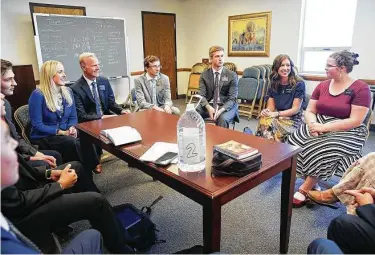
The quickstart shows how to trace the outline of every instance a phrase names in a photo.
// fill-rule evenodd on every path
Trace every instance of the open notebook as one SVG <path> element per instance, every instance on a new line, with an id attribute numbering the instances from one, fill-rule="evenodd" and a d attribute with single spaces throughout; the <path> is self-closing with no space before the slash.
<path id="1" fill-rule="evenodd" d="M 110 139 L 112 143 L 116 146 L 135 142 L 140 141 L 142 140 L 141 136 L 137 130 L 136 129 L 129 126 L 124 126 L 116 128 L 103 130 L 102 129 L 100 133 Z"/>

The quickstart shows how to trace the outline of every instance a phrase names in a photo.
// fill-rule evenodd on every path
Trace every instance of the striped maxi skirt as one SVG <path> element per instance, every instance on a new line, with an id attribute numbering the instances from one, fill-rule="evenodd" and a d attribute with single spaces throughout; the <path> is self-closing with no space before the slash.
<path id="1" fill-rule="evenodd" d="M 341 177 L 350 166 L 357 160 L 362 157 L 362 149 L 366 141 L 368 130 L 364 124 L 347 131 L 330 132 L 317 136 L 310 136 L 309 130 L 306 124 L 303 124 L 297 131 L 288 136 L 287 143 L 302 148 L 302 152 L 299 153 L 297 157 L 297 174 L 301 176 L 309 176 L 316 177 L 323 180 L 328 180 L 334 175 Z M 317 114 L 317 121 L 323 124 L 339 120 L 336 118 Z"/>

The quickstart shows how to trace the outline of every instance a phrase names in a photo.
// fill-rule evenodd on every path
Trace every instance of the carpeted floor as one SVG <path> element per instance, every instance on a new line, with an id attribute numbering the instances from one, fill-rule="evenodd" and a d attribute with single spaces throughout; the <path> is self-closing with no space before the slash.
<path id="1" fill-rule="evenodd" d="M 159 238 L 167 241 L 164 243 L 154 245 L 148 253 L 171 253 L 202 243 L 203 238 L 202 229 L 202 207 L 198 204 L 157 181 L 152 181 L 151 177 L 134 168 L 129 168 L 126 163 L 111 156 L 103 165 L 103 174 L 94 176 L 96 184 L 112 205 L 127 203 L 132 203 L 139 208 L 150 203 L 161 194 L 164 198 L 153 207 L 152 219 L 159 230 Z M 273 178 L 225 205 L 222 209 L 221 253 L 278 253 L 279 242 L 280 194 L 281 174 Z M 289 253 L 305 253 L 309 243 L 316 238 L 325 237 L 327 228 L 332 219 L 346 212 L 343 206 L 336 210 L 321 206 L 315 205 L 308 208 L 293 209 L 293 213 L 290 236 Z M 241 119 L 240 123 L 236 125 L 236 130 L 242 131 L 245 126 L 250 126 L 254 131 L 256 124 L 256 120 Z M 364 150 L 364 154 L 375 150 L 375 135 L 372 131 Z M 75 230 L 72 236 L 89 227 L 88 222 L 82 221 L 72 224 Z M 176 104 L 182 110 L 184 106 L 183 100 L 177 100 Z M 324 189 L 338 180 L 334 180 L 330 183 L 321 183 Z M 297 178 L 296 187 L 301 184 L 301 180 Z"/>

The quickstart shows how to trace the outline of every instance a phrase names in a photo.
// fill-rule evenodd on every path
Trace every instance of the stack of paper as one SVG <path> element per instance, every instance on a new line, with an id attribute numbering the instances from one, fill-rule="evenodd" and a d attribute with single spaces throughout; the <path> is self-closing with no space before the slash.
<path id="1" fill-rule="evenodd" d="M 154 162 L 163 155 L 168 152 L 173 152 L 178 153 L 178 148 L 177 144 L 171 143 L 159 142 L 157 142 L 153 144 L 151 148 L 146 151 L 140 158 L 141 161 Z M 178 161 L 177 157 L 172 163 L 177 163 L 177 159 Z"/>
<path id="2" fill-rule="evenodd" d="M 137 130 L 136 129 L 129 126 L 124 126 L 116 128 L 103 130 L 102 129 L 100 133 L 110 139 L 115 146 L 126 144 L 134 142 L 141 141 L 142 140 L 141 136 Z"/>

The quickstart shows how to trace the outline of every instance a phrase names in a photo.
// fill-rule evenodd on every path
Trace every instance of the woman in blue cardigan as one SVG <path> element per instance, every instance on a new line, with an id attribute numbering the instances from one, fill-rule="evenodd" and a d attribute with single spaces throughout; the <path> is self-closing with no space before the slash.
<path id="1" fill-rule="evenodd" d="M 41 69 L 40 76 L 40 86 L 33 91 L 29 99 L 29 113 L 32 127 L 30 137 L 33 144 L 37 144 L 40 148 L 47 149 L 52 149 L 61 152 L 64 162 L 75 161 L 79 161 L 83 162 L 83 158 L 90 158 L 93 162 L 84 162 L 86 167 L 91 171 L 100 163 L 93 144 L 88 144 L 82 151 L 80 141 L 77 137 L 77 131 L 74 126 L 78 123 L 76 109 L 74 101 L 74 97 L 71 89 L 65 86 L 65 78 L 64 67 L 60 62 L 51 60 L 44 63 Z M 86 157 L 82 157 L 82 152 L 91 154 Z"/>

